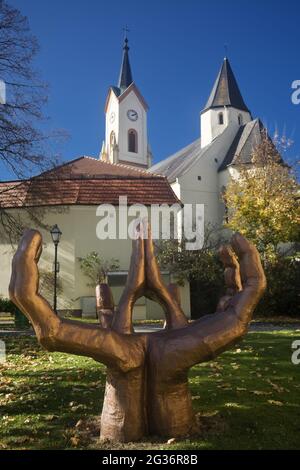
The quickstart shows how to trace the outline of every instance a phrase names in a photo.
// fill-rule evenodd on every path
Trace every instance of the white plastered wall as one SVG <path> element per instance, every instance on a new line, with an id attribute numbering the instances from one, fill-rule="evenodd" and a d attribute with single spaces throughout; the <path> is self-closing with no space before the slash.
<path id="1" fill-rule="evenodd" d="M 78 257 L 84 257 L 92 251 L 97 251 L 105 260 L 118 259 L 120 266 L 120 271 L 128 271 L 132 247 L 131 239 L 123 240 L 99 240 L 96 235 L 96 226 L 100 219 L 96 214 L 96 206 L 70 206 L 65 208 L 49 210 L 44 219 L 49 226 L 57 224 L 63 233 L 58 249 L 58 260 L 60 264 L 59 280 L 62 286 L 62 292 L 58 297 L 58 310 L 80 310 L 82 297 L 94 297 L 94 288 L 86 286 L 89 280 L 82 274 Z M 12 247 L 0 230 L 0 257 L 1 261 L 0 280 L 0 295 L 6 298 L 8 297 L 8 289 L 11 273 L 11 261 L 16 247 Z M 49 231 L 41 230 L 43 238 L 43 252 L 39 263 L 40 268 L 50 273 L 53 271 L 54 248 Z M 141 298 L 136 304 L 135 313 L 137 318 L 163 318 L 163 312 L 159 305 Z M 188 286 L 184 286 L 181 290 L 183 308 L 187 316 L 190 317 L 190 303 Z M 116 303 L 118 302 L 122 287 L 112 288 Z M 48 299 L 52 305 L 52 295 Z M 168 276 L 165 276 L 166 282 L 168 282 Z M 116 211 L 118 220 L 118 207 Z M 119 231 L 117 222 L 117 235 Z M 20 211 L 15 209 L 14 213 Z M 32 227 L 32 223 L 28 226 Z"/>
<path id="2" fill-rule="evenodd" d="M 251 119 L 250 113 L 233 108 L 224 106 L 219 108 L 210 109 L 202 113 L 201 114 L 200 119 L 201 147 L 203 148 L 210 144 L 217 136 L 224 132 L 225 129 L 230 126 L 237 130 L 239 126 L 239 116 L 243 117 L 242 118 L 242 125 L 252 120 Z M 219 114 L 223 112 L 223 124 L 219 124 Z"/>
<path id="3" fill-rule="evenodd" d="M 132 89 L 124 99 L 117 98 L 113 92 L 111 92 L 107 109 L 106 118 L 106 150 L 108 155 L 110 156 L 110 136 L 112 131 L 114 131 L 119 151 L 119 155 L 118 158 L 120 163 L 125 162 L 133 163 L 139 165 L 148 166 L 148 148 L 147 125 L 147 114 L 140 100 L 137 96 L 134 90 Z M 133 129 L 137 132 L 138 140 L 138 149 L 137 153 L 128 151 L 128 130 Z M 138 115 L 138 119 L 135 121 L 131 121 L 127 115 L 128 110 L 135 110 Z M 115 116 L 113 123 L 111 121 L 111 116 L 113 112 Z"/>

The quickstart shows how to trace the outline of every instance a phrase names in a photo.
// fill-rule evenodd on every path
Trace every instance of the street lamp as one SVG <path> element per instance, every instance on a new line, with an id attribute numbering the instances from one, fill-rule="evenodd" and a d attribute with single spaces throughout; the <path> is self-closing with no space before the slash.
<path id="1" fill-rule="evenodd" d="M 55 246 L 55 250 L 54 271 L 54 297 L 53 308 L 56 313 L 57 311 L 57 279 L 58 267 L 57 256 L 58 244 L 59 244 L 62 233 L 59 228 L 57 224 L 55 224 L 52 228 L 50 232 L 51 234 L 52 240 Z"/>

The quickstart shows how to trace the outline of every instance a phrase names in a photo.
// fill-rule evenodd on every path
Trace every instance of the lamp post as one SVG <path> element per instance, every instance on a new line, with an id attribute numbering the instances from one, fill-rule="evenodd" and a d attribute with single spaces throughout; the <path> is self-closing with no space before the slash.
<path id="1" fill-rule="evenodd" d="M 53 243 L 54 243 L 55 249 L 54 270 L 54 295 L 53 308 L 56 313 L 57 311 L 57 281 L 58 265 L 57 258 L 58 244 L 59 244 L 62 233 L 59 228 L 57 224 L 55 224 L 50 231 Z"/>

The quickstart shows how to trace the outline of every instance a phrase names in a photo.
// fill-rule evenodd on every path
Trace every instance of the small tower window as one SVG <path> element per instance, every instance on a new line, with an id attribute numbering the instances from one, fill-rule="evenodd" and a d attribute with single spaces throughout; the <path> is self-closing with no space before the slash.
<path id="1" fill-rule="evenodd" d="M 128 151 L 130 152 L 137 153 L 138 151 L 138 137 L 137 133 L 134 129 L 130 129 L 128 132 Z"/>
<path id="2" fill-rule="evenodd" d="M 224 123 L 224 116 L 222 112 L 221 111 L 218 115 L 218 117 L 219 125 L 223 125 Z"/>
<path id="3" fill-rule="evenodd" d="M 243 117 L 240 113 L 238 116 L 238 122 L 239 126 L 242 126 L 243 124 Z"/>

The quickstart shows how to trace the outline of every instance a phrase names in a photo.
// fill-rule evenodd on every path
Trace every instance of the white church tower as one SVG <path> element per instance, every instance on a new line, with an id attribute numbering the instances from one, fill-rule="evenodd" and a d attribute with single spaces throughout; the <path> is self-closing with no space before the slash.
<path id="1" fill-rule="evenodd" d="M 147 126 L 147 116 L 148 106 L 133 80 L 129 58 L 129 50 L 127 37 L 125 37 L 123 49 L 123 56 L 118 85 L 110 87 L 107 98 L 105 108 L 106 125 L 105 130 L 105 137 L 99 159 L 113 163 L 120 163 L 145 168 L 151 167 L 151 152 L 148 145 Z"/>
<path id="2" fill-rule="evenodd" d="M 240 92 L 239 88 L 228 59 L 225 57 L 219 73 L 216 80 L 208 100 L 204 109 L 201 113 L 201 149 L 210 144 L 215 138 L 223 132 L 226 128 L 231 127 L 233 132 L 237 131 L 239 127 L 251 121 L 251 114 L 244 101 Z"/>

